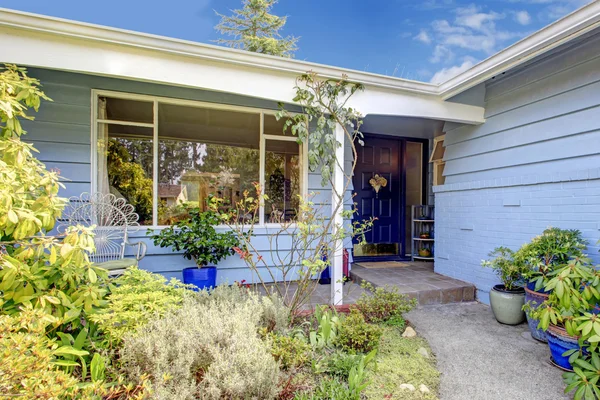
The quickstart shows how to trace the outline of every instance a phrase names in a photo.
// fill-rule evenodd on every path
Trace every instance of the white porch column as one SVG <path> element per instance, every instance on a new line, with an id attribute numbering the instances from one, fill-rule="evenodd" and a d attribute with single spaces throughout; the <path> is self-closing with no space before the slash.
<path id="1" fill-rule="evenodd" d="M 343 208 L 344 194 L 344 146 L 345 134 L 342 126 L 337 125 L 335 132 L 335 139 L 341 145 L 335 152 L 336 166 L 334 170 L 332 197 L 332 209 L 333 229 L 336 230 L 343 226 L 343 219 L 342 214 Z M 331 272 L 331 298 L 332 304 L 337 305 L 343 304 L 343 240 L 337 240 L 333 245 L 333 250 L 330 268 Z M 340 207 L 334 212 L 338 206 L 340 203 Z"/>

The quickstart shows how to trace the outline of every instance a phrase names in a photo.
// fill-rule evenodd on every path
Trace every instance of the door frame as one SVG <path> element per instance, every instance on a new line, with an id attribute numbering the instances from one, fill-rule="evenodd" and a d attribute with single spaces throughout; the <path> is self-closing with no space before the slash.
<path id="1" fill-rule="evenodd" d="M 400 159 L 398 164 L 401 170 L 400 175 L 399 195 L 400 203 L 399 205 L 400 209 L 398 219 L 400 246 L 399 251 L 401 255 L 393 256 L 363 256 L 353 257 L 353 262 L 392 261 L 401 261 L 410 260 L 411 257 L 406 255 L 407 246 L 410 247 L 410 243 L 405 243 L 406 231 L 405 211 L 406 205 L 406 141 L 421 143 L 423 144 L 422 164 L 422 204 L 426 204 L 428 195 L 428 178 L 429 174 L 428 167 L 429 139 L 418 138 L 403 136 L 395 136 L 376 133 L 362 132 L 364 137 L 364 142 L 368 144 L 368 138 L 373 138 L 391 140 L 397 141 L 399 145 L 399 155 Z M 354 185 L 353 187 L 353 196 L 354 194 Z"/>

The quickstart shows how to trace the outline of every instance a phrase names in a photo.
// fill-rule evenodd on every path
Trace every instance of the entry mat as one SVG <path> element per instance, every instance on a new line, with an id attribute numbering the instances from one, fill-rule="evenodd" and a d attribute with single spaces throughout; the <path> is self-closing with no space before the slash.
<path id="1" fill-rule="evenodd" d="M 383 262 L 363 262 L 355 263 L 354 265 L 360 266 L 369 269 L 397 268 L 408 267 L 412 266 L 411 265 L 411 264 L 403 262 L 393 261 L 387 261 Z"/>

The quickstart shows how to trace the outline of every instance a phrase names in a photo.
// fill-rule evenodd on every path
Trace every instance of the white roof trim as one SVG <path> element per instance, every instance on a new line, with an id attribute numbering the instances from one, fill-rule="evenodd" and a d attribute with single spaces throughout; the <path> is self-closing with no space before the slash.
<path id="1" fill-rule="evenodd" d="M 240 65 L 300 74 L 312 70 L 325 77 L 338 78 L 343 74 L 351 75 L 352 80 L 374 86 L 433 95 L 437 95 L 437 85 L 429 83 L 414 81 L 365 72 L 299 60 L 261 54 L 202 43 L 92 24 L 2 8 L 0 8 L 0 26 L 12 27 L 31 31 L 55 34 L 67 37 L 72 37 L 94 41 L 146 49 L 175 54 Z"/>
<path id="2" fill-rule="evenodd" d="M 189 41 L 86 23 L 7 9 L 0 7 L 0 26 L 9 27 L 42 33 L 58 35 L 68 38 L 76 38 L 168 53 L 188 56 L 269 70 L 290 72 L 298 74 L 312 70 L 326 77 L 338 78 L 343 74 L 349 75 L 352 80 L 377 87 L 435 96 L 442 99 L 450 98 L 492 77 L 508 70 L 588 32 L 600 25 L 600 2 L 595 1 L 492 56 L 457 76 L 439 85 L 415 81 L 299 60 L 282 58 Z"/>

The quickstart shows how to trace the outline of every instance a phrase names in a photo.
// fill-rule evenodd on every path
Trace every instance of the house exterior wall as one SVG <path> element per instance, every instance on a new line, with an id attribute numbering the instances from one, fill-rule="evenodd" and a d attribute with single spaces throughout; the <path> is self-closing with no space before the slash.
<path id="1" fill-rule="evenodd" d="M 485 96 L 486 123 L 475 127 L 448 125 L 446 129 L 445 185 L 434 188 L 436 208 L 436 243 L 435 266 L 436 272 L 473 283 L 477 286 L 479 299 L 488 303 L 489 289 L 499 281 L 492 271 L 480 267 L 481 262 L 493 248 L 502 245 L 516 249 L 549 226 L 581 230 L 590 244 L 588 252 L 595 262 L 599 262 L 597 242 L 600 236 L 600 37 L 596 35 L 514 72 L 487 82 Z"/>
<path id="2" fill-rule="evenodd" d="M 23 121 L 23 127 L 28 132 L 23 139 L 34 144 L 39 151 L 38 157 L 50 169 L 58 169 L 64 179 L 65 188 L 58 193 L 62 197 L 78 196 L 82 193 L 91 191 L 91 175 L 93 170 L 91 163 L 91 89 L 99 89 L 217 103 L 268 109 L 279 109 L 276 102 L 223 93 L 168 86 L 65 72 L 30 68 L 29 75 L 40 80 L 44 91 L 53 101 L 43 102 L 38 113 L 33 113 L 35 121 Z M 131 241 L 145 241 L 148 247 L 147 255 L 140 263 L 140 267 L 170 277 L 181 278 L 181 269 L 195 265 L 167 248 L 156 247 L 146 236 L 146 231 L 144 227 L 130 237 Z M 239 256 L 234 255 L 219 263 L 218 283 L 246 280 L 251 282 L 256 280 Z M 276 246 L 269 243 L 269 233 L 276 233 L 276 228 L 256 228 L 254 244 L 268 262 L 272 263 L 273 255 L 270 249 L 277 248 L 282 258 L 286 255 L 291 241 L 289 237 L 280 236 Z M 315 199 L 316 203 L 331 203 L 331 188 L 321 187 L 319 172 L 309 172 L 308 183 L 308 192 L 319 192 Z M 346 202 L 351 203 L 349 195 Z M 263 277 L 269 276 L 264 272 Z"/>

